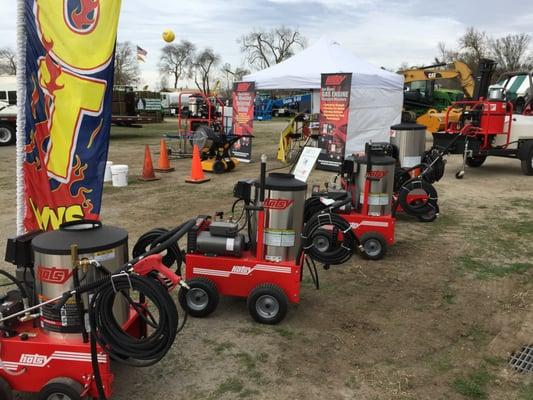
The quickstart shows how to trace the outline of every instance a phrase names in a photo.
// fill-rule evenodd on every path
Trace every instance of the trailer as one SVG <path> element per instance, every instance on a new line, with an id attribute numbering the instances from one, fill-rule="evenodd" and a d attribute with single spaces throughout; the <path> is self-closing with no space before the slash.
<path id="1" fill-rule="evenodd" d="M 16 139 L 16 132 L 17 110 L 15 105 L 10 105 L 4 102 L 0 102 L 0 146 L 7 146 L 15 143 Z"/>

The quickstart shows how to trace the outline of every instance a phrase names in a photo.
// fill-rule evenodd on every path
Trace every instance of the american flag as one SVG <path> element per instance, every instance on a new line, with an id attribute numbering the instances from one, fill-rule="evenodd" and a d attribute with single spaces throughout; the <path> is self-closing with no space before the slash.
<path id="1" fill-rule="evenodd" d="M 145 57 L 147 56 L 148 52 L 142 48 L 138 46 L 137 47 L 137 59 L 138 61 L 145 62 Z"/>

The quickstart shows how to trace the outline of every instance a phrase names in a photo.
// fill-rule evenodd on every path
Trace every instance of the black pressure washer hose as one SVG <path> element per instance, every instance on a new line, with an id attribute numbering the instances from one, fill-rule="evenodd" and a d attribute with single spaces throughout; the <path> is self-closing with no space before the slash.
<path id="1" fill-rule="evenodd" d="M 343 218 L 333 211 L 351 202 L 351 195 L 346 198 L 334 203 L 326 209 L 312 216 L 306 224 L 302 236 L 304 241 L 303 245 L 303 249 L 310 258 L 327 266 L 343 264 L 350 259 L 357 245 L 359 244 L 350 224 Z M 314 241 L 316 236 L 324 226 L 332 226 L 331 242 L 329 248 L 324 251 L 318 249 Z M 338 231 L 342 232 L 343 238 L 342 243 L 333 245 L 336 240 Z"/>
<path id="2" fill-rule="evenodd" d="M 177 243 L 195 224 L 197 220 L 191 219 L 158 238 L 159 244 L 125 264 L 114 274 L 91 283 L 80 286 L 69 292 L 65 292 L 56 307 L 61 308 L 73 295 L 89 292 L 92 296 L 88 311 L 91 334 L 91 347 L 92 363 L 95 380 L 99 395 L 99 400 L 106 400 L 99 368 L 98 360 L 97 343 L 113 360 L 137 367 L 145 367 L 155 364 L 165 356 L 174 342 L 176 335 L 183 327 L 186 316 L 180 326 L 178 311 L 174 302 L 167 289 L 158 280 L 148 277 L 131 274 L 132 267 L 141 260 L 151 255 L 161 253 Z M 137 338 L 130 336 L 115 319 L 113 315 L 113 305 L 118 292 L 124 295 L 130 304 L 153 331 L 145 337 Z M 151 310 L 157 310 L 158 322 L 154 317 L 152 312 L 133 300 L 128 294 L 129 290 L 139 292 L 140 297 L 149 301 Z"/>

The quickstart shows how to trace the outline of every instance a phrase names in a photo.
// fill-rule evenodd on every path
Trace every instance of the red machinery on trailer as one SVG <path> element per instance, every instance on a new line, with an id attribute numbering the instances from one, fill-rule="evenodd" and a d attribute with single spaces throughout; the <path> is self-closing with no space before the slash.
<path id="1" fill-rule="evenodd" d="M 179 323 L 176 306 L 168 292 L 180 284 L 185 285 L 177 275 L 164 265 L 160 254 L 186 233 L 195 222 L 189 221 L 161 238 L 160 245 L 132 260 L 127 261 L 127 231 L 91 221 L 80 221 L 64 225 L 60 230 L 46 233 L 35 232 L 9 240 L 5 260 L 17 265 L 17 277 L 0 269 L 1 274 L 18 288 L 3 295 L 0 300 L 0 399 L 12 400 L 12 390 L 35 393 L 43 400 L 60 399 L 79 400 L 87 398 L 103 400 L 111 396 L 114 376 L 111 370 L 111 360 L 139 367 L 153 365 L 165 356 L 185 322 Z"/>
<path id="2" fill-rule="evenodd" d="M 505 100 L 504 88 L 498 87 L 492 87 L 489 91 L 489 85 L 496 63 L 491 60 L 483 60 L 480 64 L 479 83 L 476 87 L 475 100 L 455 102 L 447 111 L 444 132 L 433 133 L 435 146 L 448 147 L 453 154 L 463 154 L 463 165 L 462 170 L 457 172 L 456 177 L 459 179 L 463 178 L 465 171 L 465 165 L 475 168 L 481 166 L 489 156 L 495 156 L 520 159 L 523 173 L 527 175 L 533 175 L 533 120 L 528 114 L 528 106 L 526 106 L 523 115 L 514 114 L 513 106 L 511 102 Z M 460 110 L 460 117 L 458 121 L 454 121 L 449 117 L 452 111 Z M 453 140 L 454 144 L 449 146 Z"/>

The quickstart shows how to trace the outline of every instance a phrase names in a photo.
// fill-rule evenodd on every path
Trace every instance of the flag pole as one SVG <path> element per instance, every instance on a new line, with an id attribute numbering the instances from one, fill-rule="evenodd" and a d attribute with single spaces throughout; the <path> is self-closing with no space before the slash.
<path id="1" fill-rule="evenodd" d="M 16 145 L 16 216 L 17 236 L 25 233 L 24 223 L 25 209 L 25 193 L 24 170 L 23 166 L 25 158 L 25 111 L 27 91 L 26 88 L 26 48 L 27 40 L 26 33 L 25 14 L 26 0 L 17 0 L 17 47 L 16 51 L 17 57 L 17 68 L 16 72 L 17 86 L 17 122 Z"/>

